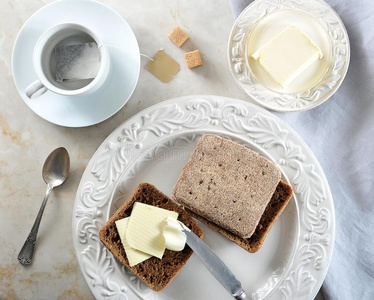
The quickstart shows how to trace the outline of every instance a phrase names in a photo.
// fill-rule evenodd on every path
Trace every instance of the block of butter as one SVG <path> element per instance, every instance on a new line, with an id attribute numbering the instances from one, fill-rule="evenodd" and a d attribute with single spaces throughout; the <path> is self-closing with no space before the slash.
<path id="1" fill-rule="evenodd" d="M 263 68 L 282 88 L 286 88 L 290 83 L 313 63 L 317 60 L 322 58 L 323 55 L 319 47 L 304 33 L 298 28 L 294 26 L 289 26 L 262 46 L 250 56 L 254 59 L 259 62 Z"/>
<path id="2" fill-rule="evenodd" d="M 129 263 L 130 266 L 133 266 L 141 262 L 146 260 L 153 256 L 148 254 L 134 249 L 129 246 L 127 240 L 126 235 L 126 231 L 128 226 L 128 222 L 130 218 L 131 217 L 129 217 L 122 219 L 118 220 L 115 222 L 121 241 L 126 253 Z"/>
<path id="3" fill-rule="evenodd" d="M 178 213 L 174 211 L 171 211 L 139 202 L 135 202 L 133 208 L 128 224 L 126 232 L 126 238 L 130 247 L 161 259 L 165 250 L 165 241 L 163 235 L 163 230 L 165 226 L 165 221 L 168 217 L 177 219 Z"/>

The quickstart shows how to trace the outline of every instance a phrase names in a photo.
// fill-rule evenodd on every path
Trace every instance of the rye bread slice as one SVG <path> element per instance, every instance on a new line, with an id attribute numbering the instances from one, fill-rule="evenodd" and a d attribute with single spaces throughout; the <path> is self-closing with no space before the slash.
<path id="1" fill-rule="evenodd" d="M 172 192 L 173 199 L 198 215 L 243 238 L 249 238 L 253 233 L 281 178 L 281 172 L 275 164 L 253 151 L 237 143 L 212 134 L 206 134 L 200 138 L 195 149 L 191 155 L 180 176 Z"/>
<path id="2" fill-rule="evenodd" d="M 100 229 L 99 236 L 101 241 L 118 260 L 143 282 L 155 291 L 159 291 L 165 288 L 179 272 L 186 263 L 193 252 L 187 244 L 182 251 L 177 252 L 175 251 L 165 250 L 164 256 L 160 259 L 153 257 L 130 268 L 127 257 L 116 228 L 115 221 L 130 216 L 134 202 L 140 202 L 169 210 L 175 211 L 179 214 L 177 219 L 182 222 L 196 234 L 201 238 L 203 237 L 203 230 L 182 207 L 165 195 L 152 185 L 147 183 L 140 183 L 129 198 Z"/>
<path id="3" fill-rule="evenodd" d="M 292 188 L 286 182 L 280 181 L 273 196 L 268 204 L 254 233 L 250 238 L 244 239 L 217 225 L 198 215 L 190 210 L 186 209 L 191 215 L 205 224 L 212 229 L 218 232 L 247 251 L 253 253 L 257 252 L 261 248 L 266 237 L 272 226 L 283 211 L 292 197 Z"/>

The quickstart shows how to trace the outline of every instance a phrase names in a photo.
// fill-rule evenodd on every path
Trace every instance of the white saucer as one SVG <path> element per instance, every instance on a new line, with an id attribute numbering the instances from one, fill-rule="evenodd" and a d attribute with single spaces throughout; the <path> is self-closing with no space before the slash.
<path id="1" fill-rule="evenodd" d="M 45 6 L 30 17 L 19 32 L 14 45 L 12 59 L 12 72 L 16 87 L 25 103 L 38 115 L 48 121 L 58 125 L 69 127 L 80 127 L 89 126 L 105 120 L 121 109 L 131 96 L 136 86 L 140 71 L 140 54 L 136 37 L 128 24 L 117 12 L 100 2 L 88 0 L 61 0 Z M 82 24 L 98 34 L 105 45 L 113 45 L 108 47 L 111 61 L 111 70 L 106 82 L 98 91 L 91 95 L 71 97 L 59 95 L 49 91 L 35 99 L 29 99 L 24 92 L 27 86 L 37 79 L 32 63 L 32 56 L 34 47 L 41 34 L 52 26 L 66 22 Z"/>

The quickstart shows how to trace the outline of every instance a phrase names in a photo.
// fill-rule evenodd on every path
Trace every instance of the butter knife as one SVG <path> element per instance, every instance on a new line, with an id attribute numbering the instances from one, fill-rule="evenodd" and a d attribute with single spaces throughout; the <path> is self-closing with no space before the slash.
<path id="1" fill-rule="evenodd" d="M 189 229 L 183 223 L 179 222 L 182 228 L 182 232 L 186 235 L 187 239 L 187 243 L 190 247 L 197 255 L 205 266 L 210 272 L 232 296 L 235 299 L 242 300 L 246 300 L 246 295 L 239 281 L 235 276 L 219 257 L 208 247 L 206 243 L 202 240 Z"/>

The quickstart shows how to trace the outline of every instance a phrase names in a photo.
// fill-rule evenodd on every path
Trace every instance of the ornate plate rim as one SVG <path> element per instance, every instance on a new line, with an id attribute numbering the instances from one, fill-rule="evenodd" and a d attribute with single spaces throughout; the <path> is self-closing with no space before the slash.
<path id="1" fill-rule="evenodd" d="M 141 150 L 145 141 L 144 135 L 141 141 L 132 138 L 142 128 L 139 124 L 153 118 L 160 120 L 161 128 L 153 126 L 146 128 L 151 140 L 177 131 L 177 135 L 183 132 L 198 132 L 198 127 L 204 126 L 204 131 L 213 126 L 222 126 L 217 129 L 220 133 L 239 131 L 252 121 L 254 125 L 251 136 L 246 137 L 249 141 L 255 140 L 257 144 L 271 153 L 284 152 L 284 157 L 278 163 L 285 164 L 282 168 L 295 168 L 297 174 L 293 176 L 287 175 L 291 179 L 295 193 L 303 194 L 303 200 L 297 205 L 305 206 L 303 218 L 305 229 L 299 231 L 296 257 L 292 262 L 293 266 L 297 259 L 302 260 L 297 269 L 288 270 L 279 290 L 284 299 L 292 299 L 305 298 L 305 293 L 314 297 L 318 291 L 326 275 L 332 255 L 335 235 L 335 217 L 333 200 L 327 180 L 319 163 L 307 145 L 291 127 L 269 112 L 257 106 L 241 100 L 213 95 L 197 95 L 174 98 L 152 106 L 138 113 L 117 127 L 103 142 L 89 161 L 79 184 L 73 209 L 72 224 L 73 243 L 78 262 L 83 275 L 91 291 L 96 298 L 116 299 L 119 297 L 136 296 L 129 285 L 134 283 L 138 284 L 131 274 L 122 286 L 110 281 L 109 276 L 116 276 L 114 269 L 110 264 L 115 259 L 98 240 L 98 231 L 105 220 L 106 214 L 102 210 L 108 209 L 112 194 L 111 187 L 115 186 L 125 169 L 118 168 L 127 164 L 127 157 L 121 154 L 130 143 L 133 150 Z M 105 158 L 112 153 L 117 153 L 117 175 L 109 172 L 109 179 L 104 176 L 102 166 L 106 164 Z M 256 125 L 269 126 L 271 132 L 276 131 L 274 141 L 265 138 L 259 134 Z M 310 223 L 308 214 L 309 204 L 320 207 L 319 211 L 312 212 L 315 224 Z M 308 186 L 313 175 L 322 188 L 316 192 Z M 154 294 L 144 290 L 138 285 L 137 287 L 143 298 L 152 299 Z M 163 127 L 162 116 L 166 115 L 171 122 Z M 101 191 L 107 189 L 109 196 L 107 200 Z M 309 172 L 305 177 L 307 182 L 303 182 L 302 171 Z M 296 288 L 298 283 L 305 284 L 301 291 Z M 93 260 L 99 266 L 105 266 L 104 270 L 92 265 Z M 292 164 L 304 164 L 303 170 Z M 254 115 L 252 119 L 247 119 L 248 112 Z M 187 115 L 185 119 L 181 118 L 183 114 Z M 120 144 L 126 140 L 126 146 Z M 283 143 L 279 149 L 279 140 Z M 92 247 L 96 244 L 97 248 Z"/>
<path id="2" fill-rule="evenodd" d="M 237 18 L 231 30 L 228 41 L 227 52 L 228 62 L 230 71 L 237 85 L 253 100 L 261 106 L 274 111 L 285 112 L 292 112 L 308 110 L 321 104 L 330 98 L 338 89 L 342 83 L 348 70 L 350 59 L 350 44 L 348 34 L 344 24 L 339 16 L 332 7 L 322 0 L 256 0 L 247 6 Z M 307 10 L 303 9 L 301 5 L 304 2 L 316 3 L 325 9 L 332 19 L 337 25 L 340 32 L 338 37 L 343 40 L 337 46 L 346 45 L 342 51 L 347 51 L 343 54 L 339 53 L 337 54 L 345 58 L 342 64 L 336 63 L 336 56 L 334 62 L 333 69 L 326 72 L 322 81 L 326 83 L 319 89 L 314 89 L 322 84 L 320 82 L 309 89 L 298 93 L 279 93 L 269 90 L 261 84 L 253 82 L 250 74 L 239 75 L 244 71 L 251 73 L 243 60 L 244 54 L 233 46 L 234 41 L 240 33 L 237 32 L 239 24 L 243 22 L 243 18 L 257 7 L 265 3 L 277 6 L 279 10 L 292 9 L 289 5 L 293 3 L 301 6 L 293 9 L 301 10 L 309 14 Z M 258 15 L 256 19 L 251 22 L 255 23 L 263 16 Z M 258 94 L 253 94 L 253 90 L 256 90 L 256 86 L 259 90 Z M 267 101 L 262 100 L 267 96 Z"/>

